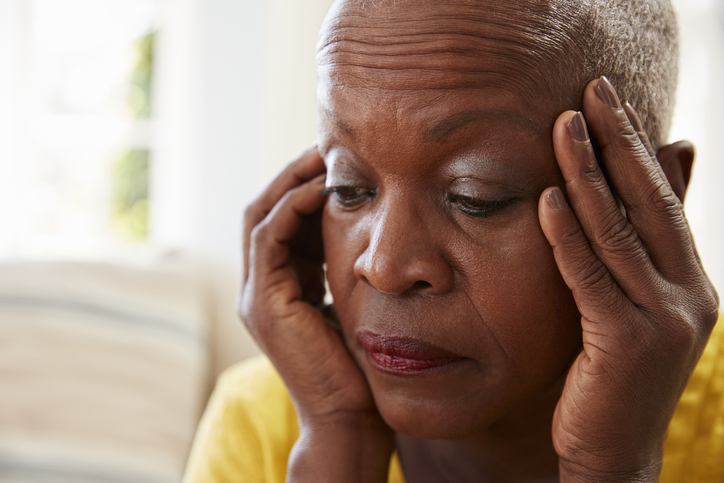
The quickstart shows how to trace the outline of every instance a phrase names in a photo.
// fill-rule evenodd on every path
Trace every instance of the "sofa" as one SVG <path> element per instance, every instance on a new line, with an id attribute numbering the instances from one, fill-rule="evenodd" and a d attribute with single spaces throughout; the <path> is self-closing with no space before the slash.
<path id="1" fill-rule="evenodd" d="M 238 280 L 235 272 L 222 267 L 176 260 L 137 266 L 88 262 L 0 262 L 0 482 L 118 482 L 167 483 L 180 482 L 195 430 L 218 374 L 230 365 L 259 352 L 236 317 L 234 306 Z"/>

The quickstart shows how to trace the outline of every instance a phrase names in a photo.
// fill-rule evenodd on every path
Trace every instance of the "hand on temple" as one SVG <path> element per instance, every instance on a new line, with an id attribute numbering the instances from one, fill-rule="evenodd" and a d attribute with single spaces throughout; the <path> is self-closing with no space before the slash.
<path id="1" fill-rule="evenodd" d="M 324 201 L 325 166 L 315 146 L 303 154 L 286 168 L 246 210 L 243 228 L 244 275 L 239 300 L 239 315 L 283 378 L 293 400 L 299 417 L 301 435 L 290 458 L 289 469 L 290 481 L 385 481 L 390 456 L 394 447 L 393 434 L 379 416 L 366 381 L 348 352 L 337 330 L 332 307 L 323 307 L 324 287 L 323 253 L 320 227 L 321 211 Z"/>
<path id="2" fill-rule="evenodd" d="M 592 81 L 585 89 L 582 114 L 569 111 L 560 115 L 553 132 L 556 157 L 566 182 L 569 207 L 559 188 L 549 188 L 540 197 L 539 212 L 542 228 L 553 248 L 557 264 L 577 303 L 583 331 L 583 349 L 572 366 L 554 416 L 553 441 L 560 458 L 561 481 L 658 481 L 668 423 L 717 319 L 718 297 L 700 264 L 679 198 L 683 198 L 682 177 L 673 175 L 673 189 L 664 172 L 669 167 L 675 173 L 690 169 L 693 152 L 689 144 L 679 143 L 660 149 L 660 164 L 635 111 L 628 105 L 624 108 L 610 83 L 604 79 Z M 625 215 L 620 211 L 604 176 L 604 168 L 625 207 Z M 596 159 L 585 123 L 601 147 L 602 159 Z"/>

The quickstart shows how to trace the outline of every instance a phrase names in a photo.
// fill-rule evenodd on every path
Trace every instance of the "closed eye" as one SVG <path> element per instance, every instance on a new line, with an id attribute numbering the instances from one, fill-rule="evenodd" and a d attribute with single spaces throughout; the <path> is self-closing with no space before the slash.
<path id="1" fill-rule="evenodd" d="M 326 187 L 320 194 L 323 195 L 328 195 L 332 194 L 337 202 L 344 207 L 354 207 L 363 203 L 374 196 L 375 190 L 373 189 L 344 185 Z"/>
<path id="2" fill-rule="evenodd" d="M 448 198 L 450 202 L 456 204 L 461 211 L 468 215 L 478 217 L 486 217 L 516 202 L 516 198 L 506 199 L 508 200 L 490 201 L 477 199 L 457 194 L 451 194 Z"/>

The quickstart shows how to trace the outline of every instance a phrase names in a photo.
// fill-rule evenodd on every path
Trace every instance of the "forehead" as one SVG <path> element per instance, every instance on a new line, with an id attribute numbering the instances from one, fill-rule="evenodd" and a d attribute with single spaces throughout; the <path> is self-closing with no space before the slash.
<path id="1" fill-rule="evenodd" d="M 502 88 L 523 92 L 532 97 L 546 97 L 542 91 L 551 89 L 551 85 L 540 85 L 542 80 L 551 79 L 570 43 L 570 38 L 562 27 L 571 12 L 564 8 L 553 8 L 549 1 L 538 0 L 504 1 L 482 0 L 463 0 L 440 2 L 416 0 L 338 1 L 329 12 L 321 32 L 318 47 L 318 76 L 327 86 L 368 87 L 391 90 L 464 89 L 481 87 Z"/>

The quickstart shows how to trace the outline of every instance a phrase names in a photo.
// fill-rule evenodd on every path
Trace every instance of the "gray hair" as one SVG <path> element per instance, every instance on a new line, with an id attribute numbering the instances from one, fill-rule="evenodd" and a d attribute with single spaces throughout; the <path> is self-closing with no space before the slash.
<path id="1" fill-rule="evenodd" d="M 531 65 L 544 67 L 552 77 L 545 95 L 555 97 L 563 105 L 573 107 L 580 106 L 583 89 L 589 81 L 602 75 L 607 76 L 616 88 L 622 101 L 629 101 L 638 112 L 655 149 L 666 142 L 671 121 L 678 74 L 678 32 L 675 15 L 670 0 L 501 0 L 502 5 L 525 15 L 525 24 L 506 24 L 510 30 L 524 30 L 536 43 L 534 49 L 523 46 L 513 47 L 519 54 L 527 56 Z M 397 0 L 338 0 L 345 3 L 371 9 L 404 3 Z M 466 5 L 485 4 L 486 8 L 491 6 L 489 0 L 466 0 Z M 571 86 L 571 91 L 563 92 L 560 86 Z"/>
<path id="2" fill-rule="evenodd" d="M 593 78 L 606 75 L 617 89 L 622 100 L 628 100 L 638 112 L 653 144 L 657 148 L 666 142 L 673 112 L 678 74 L 678 31 L 675 14 L 669 0 L 590 0 L 581 2 L 577 5 L 581 31 L 569 33 L 578 48 L 578 59 L 582 62 L 581 85 Z M 573 3 L 577 0 L 563 0 L 563 3 Z"/>

